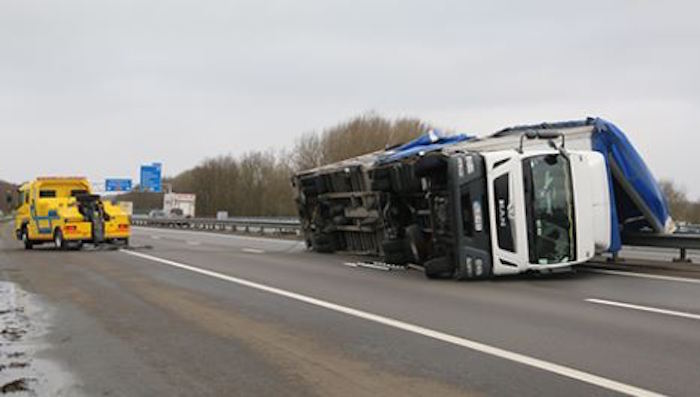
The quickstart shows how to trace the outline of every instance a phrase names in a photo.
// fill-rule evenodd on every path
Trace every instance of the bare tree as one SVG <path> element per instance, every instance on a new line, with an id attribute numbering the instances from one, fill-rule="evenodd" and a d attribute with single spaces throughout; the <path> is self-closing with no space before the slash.
<path id="1" fill-rule="evenodd" d="M 659 184 L 667 200 L 673 218 L 677 221 L 688 221 L 689 216 L 690 202 L 688 201 L 687 194 L 684 188 L 675 184 L 672 180 L 662 179 Z"/>
<path id="2" fill-rule="evenodd" d="M 271 151 L 251 151 L 239 157 L 229 155 L 206 159 L 193 168 L 167 180 L 172 186 L 174 191 L 197 194 L 197 216 L 211 216 L 221 209 L 235 216 L 270 216 L 293 215 L 296 211 L 291 184 L 291 177 L 295 171 L 312 168 L 409 141 L 427 131 L 426 125 L 416 119 L 400 119 L 392 121 L 370 113 L 349 120 L 327 129 L 320 133 L 308 132 L 302 135 L 296 140 L 292 150 L 275 153 Z M 135 208 L 140 210 L 158 208 L 162 205 L 162 195 L 156 198 L 145 193 L 126 196 L 135 201 Z"/>
<path id="3" fill-rule="evenodd" d="M 292 161 L 292 167 L 296 170 L 303 170 L 317 167 L 324 164 L 324 153 L 321 139 L 317 133 L 309 132 L 302 135 L 296 140 L 291 157 Z"/>

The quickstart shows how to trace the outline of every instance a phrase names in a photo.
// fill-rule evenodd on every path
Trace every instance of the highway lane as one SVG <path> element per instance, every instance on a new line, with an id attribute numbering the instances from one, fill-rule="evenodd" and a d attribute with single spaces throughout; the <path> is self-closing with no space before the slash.
<path id="1" fill-rule="evenodd" d="M 5 238 L 0 256 L 4 276 L 49 299 L 59 312 L 78 320 L 58 322 L 56 334 L 77 334 L 92 342 L 57 343 L 56 358 L 84 357 L 67 363 L 83 380 L 85 391 L 109 390 L 118 395 L 188 394 L 213 395 L 237 394 L 357 395 L 368 394 L 608 395 L 610 390 L 490 355 L 235 284 L 121 252 L 56 252 L 49 250 L 27 253 Z M 343 266 L 350 258 L 309 253 L 297 242 L 151 229 L 135 229 L 134 245 L 153 245 L 153 249 L 135 253 L 163 258 L 305 295 L 497 347 L 653 391 L 677 395 L 696 395 L 700 387 L 698 358 L 700 351 L 700 322 L 691 318 L 593 303 L 585 299 L 599 299 L 664 309 L 670 312 L 699 313 L 700 285 L 695 284 L 586 273 L 544 278 L 518 278 L 479 283 L 429 282 L 416 271 L 383 272 Z M 85 350 L 99 344 L 110 357 L 106 361 Z M 123 380 L 142 379 L 143 389 Z"/>
<path id="2" fill-rule="evenodd" d="M 509 279 L 483 283 L 426 282 L 418 272 L 403 273 L 397 272 L 387 273 L 343 267 L 344 258 L 309 253 L 298 257 L 291 256 L 286 252 L 294 243 L 250 239 L 242 240 L 227 236 L 201 235 L 164 230 L 156 230 L 162 244 L 174 244 L 152 254 L 189 263 L 203 264 L 196 251 L 176 252 L 177 238 L 196 239 L 203 244 L 197 249 L 206 252 L 206 268 L 231 273 L 231 258 L 244 254 L 242 250 L 250 246 L 267 250 L 262 261 L 258 255 L 235 267 L 235 274 L 256 281 L 266 281 L 275 285 L 314 296 L 332 297 L 332 301 L 385 314 L 400 314 L 400 318 L 416 323 L 433 326 L 454 334 L 470 336 L 482 341 L 598 373 L 620 373 L 619 379 L 658 379 L 658 383 L 671 381 L 682 372 L 692 378 L 697 371 L 698 324 L 683 322 L 677 319 L 598 307 L 584 300 L 590 298 L 602 298 L 686 311 L 698 311 L 699 285 L 582 273 L 573 277 Z M 647 349 L 639 349 L 637 345 L 649 343 Z"/>

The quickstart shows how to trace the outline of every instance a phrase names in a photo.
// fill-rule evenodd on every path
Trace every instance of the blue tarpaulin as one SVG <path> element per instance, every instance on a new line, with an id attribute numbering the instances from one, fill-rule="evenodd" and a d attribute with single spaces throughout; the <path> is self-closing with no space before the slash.
<path id="1" fill-rule="evenodd" d="M 595 130 L 592 137 L 592 148 L 605 156 L 610 183 L 611 215 L 612 234 L 610 252 L 618 252 L 622 246 L 621 231 L 621 224 L 625 226 L 625 231 L 639 231 L 645 227 L 662 234 L 670 219 L 670 213 L 665 196 L 653 175 L 637 151 L 622 131 L 613 124 L 600 118 L 592 120 Z"/>
<path id="2" fill-rule="evenodd" d="M 459 142 L 465 141 L 474 138 L 464 134 L 446 135 L 439 131 L 431 130 L 429 132 L 407 143 L 387 151 L 377 159 L 377 164 L 383 164 L 409 157 L 419 153 L 425 153 L 437 150 L 449 145 Z"/>

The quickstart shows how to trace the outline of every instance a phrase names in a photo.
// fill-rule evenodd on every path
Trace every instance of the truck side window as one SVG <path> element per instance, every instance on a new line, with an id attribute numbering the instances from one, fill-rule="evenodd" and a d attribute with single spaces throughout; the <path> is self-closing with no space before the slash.
<path id="1" fill-rule="evenodd" d="M 24 196 L 24 201 L 27 205 L 29 202 L 29 196 L 28 192 L 22 192 L 22 193 Z"/>
<path id="2" fill-rule="evenodd" d="M 509 208 L 512 208 L 512 204 L 509 201 L 509 174 L 504 174 L 494 180 L 494 191 L 496 211 L 496 225 L 498 241 L 498 246 L 502 249 L 512 252 L 515 252 L 515 248 L 513 230 L 509 214 Z"/>
<path id="3" fill-rule="evenodd" d="M 87 194 L 87 190 L 79 189 L 74 189 L 76 190 L 71 190 L 71 197 L 75 197 L 81 195 L 85 195 Z"/>
<path id="4" fill-rule="evenodd" d="M 56 191 L 54 190 L 40 190 L 39 193 L 39 197 L 42 198 L 55 198 L 56 196 Z"/>

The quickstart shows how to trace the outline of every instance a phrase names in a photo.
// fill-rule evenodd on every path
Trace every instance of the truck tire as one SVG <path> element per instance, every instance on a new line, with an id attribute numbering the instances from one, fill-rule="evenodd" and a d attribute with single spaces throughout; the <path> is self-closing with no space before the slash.
<path id="1" fill-rule="evenodd" d="M 28 232 L 26 228 L 27 227 L 23 227 L 21 231 L 21 238 L 24 245 L 25 250 L 31 250 L 33 247 L 33 243 L 29 238 Z"/>
<path id="2" fill-rule="evenodd" d="M 425 262 L 424 267 L 424 272 L 426 277 L 430 279 L 444 279 L 449 278 L 453 275 L 454 271 L 453 266 L 449 263 L 448 258 L 443 256 L 443 257 L 434 258 Z"/>
<path id="3" fill-rule="evenodd" d="M 391 184 L 391 180 L 387 177 L 383 177 L 383 178 L 375 180 L 372 181 L 372 189 L 376 191 L 386 192 L 390 192 L 392 187 Z"/>
<path id="4" fill-rule="evenodd" d="M 411 258 L 410 249 L 407 243 L 406 239 L 398 239 L 396 240 L 386 240 L 382 243 L 382 247 L 384 255 L 384 262 L 397 265 L 404 265 L 411 262 Z"/>
<path id="5" fill-rule="evenodd" d="M 315 251 L 321 253 L 333 253 L 336 249 L 335 241 L 332 236 L 325 234 L 316 234 L 312 236 L 312 246 Z"/>
<path id="6" fill-rule="evenodd" d="M 61 230 L 60 229 L 56 229 L 54 233 L 54 242 L 56 249 L 61 250 L 66 250 L 67 248 L 67 243 L 64 238 Z"/>

